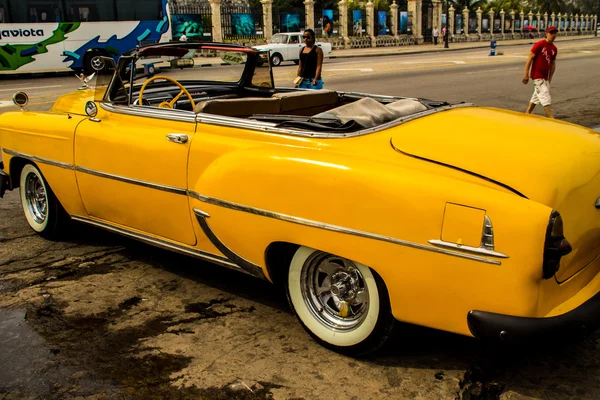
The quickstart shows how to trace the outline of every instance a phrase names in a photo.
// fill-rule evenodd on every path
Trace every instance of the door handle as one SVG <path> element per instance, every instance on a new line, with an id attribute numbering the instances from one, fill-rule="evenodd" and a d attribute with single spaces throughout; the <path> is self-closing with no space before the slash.
<path id="1" fill-rule="evenodd" d="M 189 138 L 190 137 L 186 134 L 168 134 L 167 137 L 168 140 L 172 142 L 180 144 L 184 144 L 188 142 Z"/>

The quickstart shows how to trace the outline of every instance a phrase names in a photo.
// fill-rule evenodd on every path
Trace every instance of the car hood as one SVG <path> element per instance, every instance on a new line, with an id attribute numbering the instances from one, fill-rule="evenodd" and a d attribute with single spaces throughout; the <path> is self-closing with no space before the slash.
<path id="1" fill-rule="evenodd" d="M 62 112 L 77 115 L 86 115 L 85 110 L 85 106 L 86 102 L 95 100 L 95 98 L 101 98 L 103 93 L 102 89 L 95 90 L 90 88 L 91 89 L 80 90 L 66 94 L 58 98 L 52 107 L 52 111 L 57 112 Z"/>
<path id="2" fill-rule="evenodd" d="M 559 279 L 566 279 L 585 265 L 597 254 L 600 241 L 600 211 L 594 207 L 600 195 L 600 134 L 590 129 L 569 123 L 527 114 L 482 107 L 464 107 L 441 112 L 405 123 L 393 135 L 391 142 L 396 150 L 405 154 L 460 169 L 509 187 L 523 196 L 557 210 L 561 213 L 565 222 L 565 236 L 573 243 L 574 250 L 561 266 Z"/>

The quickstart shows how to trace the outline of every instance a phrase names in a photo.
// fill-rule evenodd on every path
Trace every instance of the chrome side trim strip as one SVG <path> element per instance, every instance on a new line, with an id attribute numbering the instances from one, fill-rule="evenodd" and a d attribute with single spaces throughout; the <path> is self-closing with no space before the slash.
<path id="1" fill-rule="evenodd" d="M 35 162 L 49 165 L 65 169 L 74 170 L 74 165 L 66 163 L 55 161 L 48 159 L 31 155 L 26 154 L 3 148 L 3 151 L 7 154 L 12 156 L 21 157 Z"/>
<path id="2" fill-rule="evenodd" d="M 484 248 L 479 248 L 470 246 L 460 245 L 455 243 L 447 242 L 440 240 L 429 240 L 428 242 L 433 245 L 448 248 L 455 250 L 484 255 L 485 256 L 497 257 L 502 258 L 509 258 L 509 256 L 505 254 Z"/>
<path id="3" fill-rule="evenodd" d="M 342 233 L 395 244 L 408 247 L 431 252 L 468 259 L 474 261 L 497 265 L 501 265 L 500 261 L 439 248 L 407 241 L 390 237 L 362 231 L 310 220 L 242 205 L 235 203 L 205 196 L 193 191 L 188 191 L 189 195 L 193 198 L 203 202 L 217 206 L 266 217 L 306 226 Z"/>
<path id="4" fill-rule="evenodd" d="M 75 170 L 78 172 L 84 173 L 104 178 L 149 188 L 167 192 L 182 195 L 187 195 L 187 190 L 179 188 L 157 184 L 134 179 L 111 174 L 97 171 L 82 167 L 76 165 Z"/>
<path id="5" fill-rule="evenodd" d="M 198 258 L 230 268 L 240 271 L 240 267 L 230 261 L 226 258 L 213 254 L 194 249 L 192 249 L 166 241 L 118 227 L 105 223 L 78 216 L 70 216 L 73 220 L 128 237 L 138 240 L 157 247 L 173 251 Z"/>
<path id="6" fill-rule="evenodd" d="M 201 227 L 205 234 L 216 248 L 220 251 L 241 268 L 250 274 L 261 279 L 266 279 L 263 271 L 261 267 L 243 258 L 227 247 L 215 234 L 210 227 L 207 221 L 209 214 L 198 209 L 194 209 L 194 212 Z"/>

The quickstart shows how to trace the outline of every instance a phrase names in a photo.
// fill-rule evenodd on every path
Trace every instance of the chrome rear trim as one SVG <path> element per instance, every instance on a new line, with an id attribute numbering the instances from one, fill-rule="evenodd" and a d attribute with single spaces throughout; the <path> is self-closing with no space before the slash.
<path id="1" fill-rule="evenodd" d="M 19 157 L 27 159 L 31 161 L 61 168 L 73 170 L 74 169 L 74 165 L 66 163 L 56 161 L 44 158 L 26 154 L 4 148 L 3 147 L 3 152 L 11 156 L 15 157 Z"/>
<path id="2" fill-rule="evenodd" d="M 176 244 L 147 235 L 132 231 L 124 228 L 118 227 L 102 222 L 79 216 L 71 216 L 73 220 L 109 231 L 141 241 L 154 246 L 202 259 L 213 263 L 240 271 L 246 272 L 237 265 L 226 258 L 221 256 L 186 247 L 181 245 Z"/>
<path id="3" fill-rule="evenodd" d="M 78 172 L 84 173 L 104 178 L 149 188 L 167 192 L 182 195 L 187 195 L 187 190 L 179 188 L 163 185 L 148 182 L 134 179 L 111 174 L 97 171 L 82 167 L 76 166 L 75 169 Z"/>
<path id="4" fill-rule="evenodd" d="M 509 256 L 505 254 L 484 248 L 478 248 L 470 246 L 460 245 L 455 243 L 447 242 L 440 240 L 429 240 L 428 242 L 433 245 L 447 248 L 455 250 L 484 255 L 485 256 L 497 257 L 502 258 L 509 258 Z"/>
<path id="5" fill-rule="evenodd" d="M 193 198 L 208 204 L 275 219 L 306 226 L 376 240 L 395 244 L 412 248 L 471 260 L 484 263 L 496 265 L 501 265 L 500 261 L 491 259 L 444 249 L 403 240 L 353 229 L 311 220 L 301 218 L 243 205 L 202 195 L 193 191 L 188 191 L 189 195 Z"/>
<path id="6" fill-rule="evenodd" d="M 208 237 L 215 247 L 241 268 L 254 276 L 262 279 L 266 279 L 263 271 L 261 267 L 243 258 L 233 251 L 222 242 L 212 230 L 209 225 L 207 219 L 210 218 L 209 214 L 199 209 L 194 209 L 194 212 L 199 223 L 206 236 Z"/>

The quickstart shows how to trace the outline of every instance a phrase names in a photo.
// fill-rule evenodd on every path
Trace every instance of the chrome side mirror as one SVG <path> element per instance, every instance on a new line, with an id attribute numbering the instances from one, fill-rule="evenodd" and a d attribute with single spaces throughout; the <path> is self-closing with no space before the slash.
<path id="1" fill-rule="evenodd" d="M 13 95 L 12 99 L 13 103 L 22 109 L 28 104 L 29 99 L 27 94 L 23 92 L 17 92 Z"/>
<path id="2" fill-rule="evenodd" d="M 97 104 L 93 101 L 87 101 L 85 105 L 85 110 L 86 114 L 90 117 L 90 120 L 96 122 L 100 122 L 100 120 L 96 118 L 96 117 L 98 113 L 98 108 Z"/>

